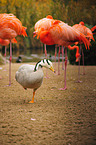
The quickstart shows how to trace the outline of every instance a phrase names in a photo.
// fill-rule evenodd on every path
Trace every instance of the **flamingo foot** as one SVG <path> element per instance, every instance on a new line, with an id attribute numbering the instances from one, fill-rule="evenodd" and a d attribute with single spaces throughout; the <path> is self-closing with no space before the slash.
<path id="1" fill-rule="evenodd" d="M 51 77 L 46 76 L 43 78 L 49 79 Z"/>
<path id="2" fill-rule="evenodd" d="M 7 71 L 5 68 L 3 71 Z"/>
<path id="3" fill-rule="evenodd" d="M 5 85 L 5 87 L 10 87 L 11 85 L 10 83 L 9 85 Z"/>
<path id="4" fill-rule="evenodd" d="M 9 82 L 9 86 L 11 86 L 11 84 L 13 83 Z"/>
<path id="5" fill-rule="evenodd" d="M 57 71 L 56 73 L 55 71 L 55 75 L 58 75 Z"/>
<path id="6" fill-rule="evenodd" d="M 65 88 L 59 88 L 59 90 L 67 90 L 67 87 L 63 87 Z"/>
<path id="7" fill-rule="evenodd" d="M 81 83 L 83 82 L 79 80 L 77 81 L 75 82 L 77 83 Z"/>
<path id="8" fill-rule="evenodd" d="M 82 73 L 82 75 L 85 75 L 85 73 Z"/>

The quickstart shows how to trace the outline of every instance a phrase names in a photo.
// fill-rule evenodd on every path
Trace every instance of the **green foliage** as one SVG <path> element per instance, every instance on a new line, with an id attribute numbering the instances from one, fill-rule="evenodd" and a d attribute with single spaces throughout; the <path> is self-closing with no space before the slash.
<path id="1" fill-rule="evenodd" d="M 68 48 L 68 55 L 69 63 L 73 65 L 76 64 L 75 59 L 76 61 L 75 53 L 76 55 L 76 49 L 72 50 L 69 50 Z"/>
<path id="2" fill-rule="evenodd" d="M 96 35 L 94 36 L 95 42 L 93 41 L 92 40 L 90 48 L 91 49 L 87 50 L 85 48 L 83 44 L 83 48 L 82 48 L 84 52 L 84 57 L 85 65 L 96 65 Z M 81 58 L 82 60 L 82 57 Z M 82 65 L 82 62 L 81 63 Z"/>
<path id="3" fill-rule="evenodd" d="M 4 59 L 2 55 L 1 54 L 0 52 L 0 65 L 4 64 Z"/>

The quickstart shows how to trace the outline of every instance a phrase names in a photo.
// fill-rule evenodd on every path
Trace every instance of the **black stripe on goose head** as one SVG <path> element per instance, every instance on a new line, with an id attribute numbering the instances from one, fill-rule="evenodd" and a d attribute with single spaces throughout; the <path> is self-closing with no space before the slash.
<path id="1" fill-rule="evenodd" d="M 46 60 L 47 64 L 50 65 L 49 61 L 48 60 L 47 58 Z"/>
<path id="2" fill-rule="evenodd" d="M 34 72 L 38 70 L 37 69 L 38 64 L 42 61 L 38 61 L 35 66 L 34 71 Z M 39 66 L 43 67 L 40 65 L 39 65 Z"/>

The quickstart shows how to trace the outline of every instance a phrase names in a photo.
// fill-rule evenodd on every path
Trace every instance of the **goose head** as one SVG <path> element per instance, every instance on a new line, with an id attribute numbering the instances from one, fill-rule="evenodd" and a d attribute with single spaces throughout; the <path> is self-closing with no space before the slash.
<path id="1" fill-rule="evenodd" d="M 40 67 L 44 67 L 49 69 L 54 72 L 55 72 L 53 68 L 52 62 L 51 61 L 47 59 L 42 59 L 44 60 L 39 61 L 35 66 L 34 72 L 35 71 Z"/>

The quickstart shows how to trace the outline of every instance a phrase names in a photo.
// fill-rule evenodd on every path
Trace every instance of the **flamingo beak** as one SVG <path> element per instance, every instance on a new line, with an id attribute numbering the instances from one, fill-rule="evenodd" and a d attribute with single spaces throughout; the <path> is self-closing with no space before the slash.
<path id="1" fill-rule="evenodd" d="M 79 62 L 79 58 L 76 58 L 76 62 Z"/>
<path id="2" fill-rule="evenodd" d="M 37 35 L 35 30 L 33 33 L 33 37 L 35 37 Z"/>

